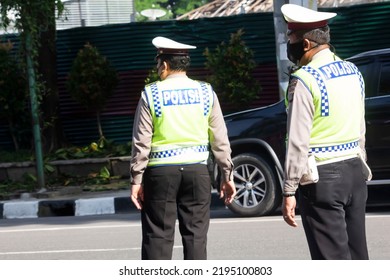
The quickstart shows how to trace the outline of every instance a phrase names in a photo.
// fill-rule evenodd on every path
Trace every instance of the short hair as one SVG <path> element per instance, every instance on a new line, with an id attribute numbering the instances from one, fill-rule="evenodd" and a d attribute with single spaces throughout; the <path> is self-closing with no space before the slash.
<path id="1" fill-rule="evenodd" d="M 155 59 L 159 59 L 163 62 L 165 61 L 169 66 L 171 70 L 176 71 L 187 71 L 190 65 L 190 57 L 187 55 L 177 55 L 165 54 L 161 54 Z"/>
<path id="2" fill-rule="evenodd" d="M 313 41 L 319 44 L 326 44 L 330 42 L 330 29 L 328 25 L 325 26 L 320 28 L 319 28 L 307 30 L 303 30 L 289 31 L 288 35 L 295 33 L 296 37 L 301 40 L 306 39 Z"/>

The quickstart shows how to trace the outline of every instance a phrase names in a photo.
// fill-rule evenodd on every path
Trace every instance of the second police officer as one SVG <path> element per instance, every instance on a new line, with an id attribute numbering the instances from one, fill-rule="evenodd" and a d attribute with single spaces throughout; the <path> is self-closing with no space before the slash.
<path id="1" fill-rule="evenodd" d="M 363 163 L 359 157 L 365 158 L 365 130 L 364 105 L 365 91 L 363 78 L 357 67 L 350 62 L 342 60 L 331 50 L 328 20 L 337 15 L 334 13 L 318 12 L 293 4 L 282 5 L 282 12 L 288 25 L 288 39 L 287 48 L 288 58 L 297 66 L 291 73 L 286 100 L 288 110 L 287 131 L 288 135 L 285 168 L 285 179 L 283 189 L 283 202 L 282 211 L 285 222 L 291 226 L 297 227 L 295 216 L 296 201 L 295 192 L 299 193 L 299 208 L 305 233 L 312 259 L 368 259 L 365 224 L 365 212 L 367 196 L 366 177 L 363 173 Z M 314 155 L 319 174 L 318 181 L 308 182 L 301 181 L 308 173 L 308 154 Z"/>
<path id="2" fill-rule="evenodd" d="M 162 81 L 146 85 L 138 105 L 134 121 L 131 167 L 131 198 L 136 207 L 141 210 L 142 232 L 142 259 L 171 259 L 174 242 L 175 223 L 177 218 L 182 239 L 184 259 L 207 259 L 207 234 L 209 226 L 211 194 L 211 183 L 207 165 L 208 156 L 211 151 L 222 172 L 222 181 L 220 189 L 220 196 L 227 204 L 232 202 L 236 192 L 233 180 L 233 165 L 230 154 L 231 150 L 227 135 L 227 131 L 218 99 L 210 84 L 191 79 L 185 74 L 190 64 L 189 49 L 195 49 L 195 46 L 180 43 L 164 37 L 155 37 L 152 42 L 157 49 L 157 71 Z"/>

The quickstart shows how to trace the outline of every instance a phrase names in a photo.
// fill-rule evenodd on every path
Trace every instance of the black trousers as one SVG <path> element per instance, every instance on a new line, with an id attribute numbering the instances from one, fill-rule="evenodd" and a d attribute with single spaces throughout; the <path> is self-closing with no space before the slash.
<path id="1" fill-rule="evenodd" d="M 182 239 L 184 259 L 189 260 L 200 259 L 207 259 L 207 235 L 209 226 L 210 214 L 211 190 L 211 183 L 209 173 L 206 165 L 200 164 L 193 165 L 171 166 L 155 167 L 147 168 L 144 175 L 144 206 L 141 212 L 142 228 L 142 259 L 155 260 L 168 260 L 172 258 L 174 239 L 176 218 L 178 218 L 180 232 Z"/>
<path id="2" fill-rule="evenodd" d="M 308 244 L 312 259 L 322 259 L 344 260 L 355 259 L 364 260 L 368 259 L 368 253 L 366 240 L 365 219 L 365 212 L 367 196 L 367 186 L 362 174 L 361 164 L 360 159 L 355 158 L 340 162 L 318 166 L 319 176 L 319 183 L 303 186 L 299 186 L 299 208 Z"/>

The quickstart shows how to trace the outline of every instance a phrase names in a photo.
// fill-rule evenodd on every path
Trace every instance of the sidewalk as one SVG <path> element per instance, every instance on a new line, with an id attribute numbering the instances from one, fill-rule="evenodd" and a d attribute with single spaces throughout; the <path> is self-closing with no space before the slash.
<path id="1" fill-rule="evenodd" d="M 0 219 L 31 218 L 65 216 L 78 216 L 131 213 L 138 211 L 133 204 L 129 195 L 131 190 L 115 190 L 109 191 L 87 192 L 81 190 L 76 187 L 68 187 L 66 192 L 49 192 L 35 195 L 31 197 L 27 194 L 23 195 L 16 199 L 0 201 Z M 211 208 L 217 208 L 224 207 L 223 201 L 219 199 L 217 192 L 212 192 L 212 197 Z"/>

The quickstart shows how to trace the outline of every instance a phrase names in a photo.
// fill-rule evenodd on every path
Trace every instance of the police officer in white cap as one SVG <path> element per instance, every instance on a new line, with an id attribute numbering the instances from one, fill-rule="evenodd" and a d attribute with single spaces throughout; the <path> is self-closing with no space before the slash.
<path id="1" fill-rule="evenodd" d="M 355 65 L 339 58 L 331 50 L 328 20 L 334 17 L 336 13 L 318 12 L 294 4 L 285 4 L 281 9 L 288 26 L 288 40 L 287 47 L 288 57 L 296 66 L 291 74 L 286 99 L 288 112 L 287 131 L 287 149 L 286 153 L 282 211 L 285 222 L 291 226 L 296 227 L 295 213 L 296 203 L 295 193 L 299 191 L 298 200 L 301 217 L 312 259 L 368 259 L 365 225 L 365 211 L 367 196 L 366 179 L 362 171 L 362 162 L 359 157 L 365 158 L 364 82 L 361 74 Z M 308 156 L 314 156 L 315 164 L 310 166 Z M 315 173 L 316 167 L 319 173 L 319 178 L 311 178 Z"/>
<path id="2" fill-rule="evenodd" d="M 223 172 L 220 190 L 220 196 L 226 204 L 231 203 L 236 193 L 233 177 L 233 164 L 230 155 L 231 151 L 226 128 L 218 99 L 210 84 L 190 79 L 185 73 L 190 63 L 189 50 L 197 47 L 181 43 L 162 37 L 155 37 L 152 42 L 157 49 L 157 71 L 162 81 L 146 85 L 139 102 L 134 120 L 131 167 L 131 198 L 136 207 L 141 210 L 142 230 L 142 259 L 171 259 L 174 242 L 175 221 L 177 217 L 182 238 L 184 259 L 207 259 L 207 234 L 209 226 L 211 194 L 211 183 L 207 165 L 210 151 Z"/>

